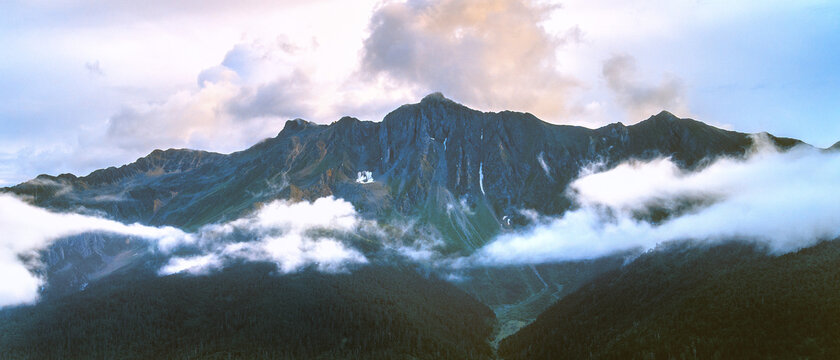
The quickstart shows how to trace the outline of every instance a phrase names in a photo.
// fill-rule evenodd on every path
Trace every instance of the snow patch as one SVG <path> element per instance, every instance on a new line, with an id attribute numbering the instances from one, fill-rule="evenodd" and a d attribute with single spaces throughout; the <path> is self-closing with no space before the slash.
<path id="1" fill-rule="evenodd" d="M 444 140 L 443 145 L 444 149 L 444 153 L 445 152 L 447 148 L 447 144 L 448 138 L 447 136 Z"/>
<path id="2" fill-rule="evenodd" d="M 486 195 L 483 184 L 483 177 L 484 179 L 483 172 L 483 162 L 480 163 L 479 173 L 480 181 L 479 186 L 480 184 L 480 189 L 483 195 Z"/>
<path id="3" fill-rule="evenodd" d="M 553 179 L 551 175 L 550 174 L 551 170 L 549 166 L 547 164 L 544 158 L 544 152 L 540 152 L 537 157 L 537 160 L 539 164 L 542 168 L 547 176 L 551 179 Z"/>
<path id="4" fill-rule="evenodd" d="M 374 182 L 373 176 L 371 171 L 358 171 L 357 174 L 356 182 L 362 184 L 366 184 Z"/>

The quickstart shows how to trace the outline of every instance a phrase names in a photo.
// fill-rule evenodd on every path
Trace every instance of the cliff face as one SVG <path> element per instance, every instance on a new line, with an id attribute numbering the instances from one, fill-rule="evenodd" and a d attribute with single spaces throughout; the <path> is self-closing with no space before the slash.
<path id="1" fill-rule="evenodd" d="M 181 227 L 190 230 L 208 223 L 234 219 L 263 202 L 276 199 L 309 200 L 331 195 L 351 201 L 364 216 L 375 219 L 410 218 L 426 225 L 456 248 L 476 248 L 501 229 L 523 221 L 518 214 L 519 209 L 534 209 L 545 214 L 560 214 L 572 205 L 564 192 L 583 167 L 597 163 L 607 167 L 632 158 L 645 159 L 668 155 L 688 169 L 711 157 L 743 155 L 751 144 L 750 135 L 723 130 L 663 112 L 631 127 L 616 123 L 598 129 L 548 124 L 527 113 L 506 112 L 488 113 L 470 109 L 435 93 L 416 104 L 403 105 L 377 123 L 346 117 L 329 125 L 319 125 L 301 120 L 290 120 L 276 137 L 266 140 L 246 150 L 228 155 L 188 150 L 157 150 L 131 164 L 97 171 L 83 177 L 66 174 L 55 177 L 45 175 L 6 190 L 29 197 L 37 205 L 59 209 L 85 209 L 102 212 L 121 221 Z M 370 172 L 370 178 L 358 182 L 359 172 Z M 791 139 L 776 139 L 783 146 Z"/>

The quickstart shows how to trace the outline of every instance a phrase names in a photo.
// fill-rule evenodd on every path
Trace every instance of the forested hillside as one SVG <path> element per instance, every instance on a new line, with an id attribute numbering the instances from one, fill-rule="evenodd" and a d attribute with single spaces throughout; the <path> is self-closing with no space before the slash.
<path id="1" fill-rule="evenodd" d="M 348 358 L 484 359 L 492 357 L 488 342 L 494 319 L 489 309 L 447 282 L 422 277 L 412 270 L 393 267 L 367 266 L 345 274 L 325 274 L 311 271 L 277 277 L 274 264 L 246 264 L 206 276 L 175 275 L 160 278 L 152 274 L 123 274 L 92 284 L 83 291 L 62 298 L 46 299 L 34 306 L 0 312 L 0 347 L 3 359 L 208 359 Z"/>
<path id="2" fill-rule="evenodd" d="M 507 359 L 580 359 L 584 358 L 655 359 L 755 359 L 840 358 L 840 239 L 777 257 L 768 254 L 760 247 L 736 242 L 710 247 L 693 247 L 687 244 L 673 245 L 647 253 L 624 268 L 604 275 L 553 305 L 532 324 L 502 342 L 499 352 Z"/>

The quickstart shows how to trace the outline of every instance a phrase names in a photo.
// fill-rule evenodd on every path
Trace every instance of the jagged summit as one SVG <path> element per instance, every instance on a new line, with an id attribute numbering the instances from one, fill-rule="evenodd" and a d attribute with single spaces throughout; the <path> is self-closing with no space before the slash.
<path id="1" fill-rule="evenodd" d="M 440 92 L 434 92 L 427 95 L 421 99 L 421 103 L 428 102 L 435 102 L 433 101 L 442 102 L 454 102 L 454 101 L 446 97 Z"/>
<path id="2" fill-rule="evenodd" d="M 457 102 L 447 97 L 442 92 L 432 92 L 423 97 L 419 102 L 404 104 L 385 115 L 382 121 L 387 126 L 407 127 L 416 130 L 423 128 L 456 127 L 461 128 L 473 121 L 479 121 L 491 119 L 496 120 L 511 121 L 515 123 L 528 122 L 538 123 L 544 126 L 565 126 L 567 125 L 549 123 L 528 112 L 505 110 L 497 112 L 488 112 L 477 110 Z M 668 111 L 664 110 L 639 123 L 654 123 L 667 124 L 691 119 L 682 119 Z M 327 126 L 317 123 L 298 118 L 287 121 L 282 131 L 297 131 L 316 126 Z M 352 116 L 345 115 L 329 125 L 367 122 Z M 606 129 L 625 128 L 628 126 L 620 122 L 616 122 L 601 127 Z"/>
<path id="3" fill-rule="evenodd" d="M 221 154 L 183 150 L 157 150 L 131 164 L 96 171 L 85 177 L 39 178 L 61 182 L 68 190 L 45 188 L 46 181 L 34 182 L 7 189 L 18 194 L 35 196 L 37 205 L 64 209 L 77 206 L 110 212 L 123 221 L 194 228 L 213 222 L 236 217 L 257 205 L 274 199 L 311 200 L 331 195 L 350 201 L 362 213 L 373 217 L 447 213 L 447 209 L 463 201 L 471 207 L 454 222 L 447 218 L 426 219 L 449 241 L 475 247 L 490 237 L 502 223 L 500 218 L 515 216 L 515 209 L 527 208 L 548 214 L 560 213 L 571 205 L 563 195 L 567 184 L 579 173 L 581 167 L 596 161 L 612 165 L 628 159 L 648 159 L 664 155 L 689 168 L 706 158 L 743 155 L 752 143 L 749 135 L 720 129 L 689 119 L 680 119 L 666 110 L 631 127 L 617 122 L 597 129 L 547 123 L 526 112 L 482 112 L 457 103 L 437 92 L 427 95 L 418 103 L 403 105 L 389 113 L 381 122 L 361 121 L 348 115 L 330 124 L 318 124 L 301 119 L 288 120 L 280 134 L 239 152 Z M 377 181 L 361 186 L 354 182 L 359 171 L 370 172 Z"/>
<path id="4" fill-rule="evenodd" d="M 358 118 L 350 116 L 342 116 L 338 121 L 334 122 L 334 124 L 353 123 L 361 121 Z"/>
<path id="5" fill-rule="evenodd" d="M 307 127 L 313 126 L 317 126 L 317 124 L 300 118 L 298 118 L 291 120 L 287 120 L 284 126 L 283 131 L 287 130 L 292 131 L 303 129 Z"/>

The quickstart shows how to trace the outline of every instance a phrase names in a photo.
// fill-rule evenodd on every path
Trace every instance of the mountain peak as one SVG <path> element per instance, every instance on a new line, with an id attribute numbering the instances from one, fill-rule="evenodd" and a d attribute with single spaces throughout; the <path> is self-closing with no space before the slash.
<path id="1" fill-rule="evenodd" d="M 840 140 L 830 147 L 828 148 L 831 150 L 840 150 Z"/>
<path id="2" fill-rule="evenodd" d="M 357 118 L 350 116 L 343 116 L 335 123 L 347 123 L 357 122 L 361 121 Z"/>
<path id="3" fill-rule="evenodd" d="M 452 100 L 447 98 L 440 92 L 434 92 L 427 95 L 421 99 L 421 103 L 436 102 L 453 102 Z"/>
<path id="4" fill-rule="evenodd" d="M 471 109 L 448 98 L 438 91 L 424 96 L 419 103 L 405 104 L 387 114 L 382 121 L 387 124 L 395 121 L 403 126 L 405 121 L 416 121 L 426 127 L 430 123 L 434 123 L 438 124 L 451 121 L 458 116 L 451 116 L 457 112 L 466 113 L 479 113 L 478 111 Z M 425 112 L 425 116 L 420 114 Z"/>
<path id="5" fill-rule="evenodd" d="M 663 110 L 659 113 L 651 117 L 656 119 L 673 121 L 674 120 L 679 120 L 679 117 L 678 117 L 672 113 L 666 110 Z"/>
<path id="6" fill-rule="evenodd" d="M 317 124 L 298 118 L 291 120 L 287 120 L 284 126 L 283 130 L 287 130 L 292 131 L 300 130 L 310 126 L 317 125 Z"/>
<path id="7" fill-rule="evenodd" d="M 673 126 L 677 124 L 684 124 L 686 123 L 679 120 L 684 120 L 667 111 L 663 110 L 657 114 L 653 115 L 635 125 L 643 128 L 652 127 L 669 127 Z"/>

